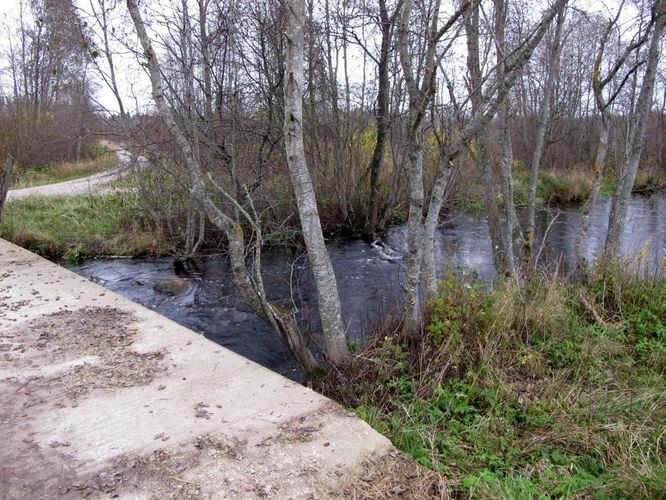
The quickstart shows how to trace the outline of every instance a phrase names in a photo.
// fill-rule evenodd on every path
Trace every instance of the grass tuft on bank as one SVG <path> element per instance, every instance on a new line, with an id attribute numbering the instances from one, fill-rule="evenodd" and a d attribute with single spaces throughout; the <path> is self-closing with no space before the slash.
<path id="1" fill-rule="evenodd" d="M 330 374 L 323 391 L 346 405 L 421 464 L 442 473 L 453 496 L 480 498 L 659 498 L 666 489 L 666 279 L 631 276 L 617 266 L 599 267 L 587 284 L 575 284 L 552 277 L 537 276 L 523 283 L 504 282 L 491 291 L 481 284 L 462 281 L 450 274 L 442 283 L 440 296 L 430 304 L 428 321 L 418 345 L 409 347 L 399 341 L 400 320 L 391 317 L 371 337 L 348 374 Z"/>
<path id="2" fill-rule="evenodd" d="M 582 203 L 588 199 L 594 183 L 594 172 L 586 170 L 573 169 L 568 171 L 541 170 L 537 179 L 537 200 L 548 205 L 565 205 L 569 203 Z M 640 170 L 635 179 L 633 193 L 648 194 L 666 188 L 666 175 L 656 172 L 649 172 Z M 514 200 L 517 205 L 522 206 L 527 205 L 529 194 L 530 173 L 524 165 L 518 165 L 514 172 L 513 180 Z M 611 196 L 615 194 L 616 182 L 615 174 L 611 171 L 602 180 L 600 192 L 602 196 Z"/>
<path id="3" fill-rule="evenodd" d="M 132 256 L 165 254 L 168 250 L 168 246 L 146 218 L 145 213 L 131 194 L 112 195 L 45 197 L 35 196 L 11 201 L 6 205 L 0 225 L 0 237 L 45 257 L 75 260 L 90 256 L 107 255 L 119 255 Z"/>

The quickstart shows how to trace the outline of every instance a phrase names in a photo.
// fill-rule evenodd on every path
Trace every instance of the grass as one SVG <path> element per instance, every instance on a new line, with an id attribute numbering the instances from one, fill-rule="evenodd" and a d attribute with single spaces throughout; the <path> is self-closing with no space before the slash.
<path id="1" fill-rule="evenodd" d="M 586 201 L 591 191 L 594 180 L 592 171 L 573 169 L 565 171 L 558 171 L 542 169 L 537 180 L 537 201 L 543 203 L 551 205 L 561 205 Z M 482 185 L 482 181 L 477 174 L 467 173 L 460 182 L 458 193 L 453 195 L 452 204 L 457 210 L 468 215 L 479 215 L 485 211 L 484 196 Z M 528 205 L 530 174 L 528 168 L 517 162 L 513 174 L 514 201 L 517 206 L 524 207 Z M 633 189 L 634 193 L 650 193 L 666 188 L 666 174 L 658 172 L 651 173 L 640 170 L 637 175 Z M 601 196 L 610 196 L 614 194 L 616 186 L 615 176 L 611 173 L 604 176 L 600 191 Z"/>
<path id="2" fill-rule="evenodd" d="M 593 173 L 579 170 L 572 170 L 564 172 L 547 170 L 540 170 L 537 182 L 537 198 L 545 203 L 554 205 L 585 201 L 589 195 L 593 184 Z M 528 190 L 530 179 L 530 173 L 525 167 L 517 169 L 514 173 L 514 197 L 517 205 L 526 205 L 528 201 Z"/>
<path id="3" fill-rule="evenodd" d="M 99 255 L 158 255 L 168 251 L 167 245 L 145 217 L 145 213 L 132 195 L 101 195 L 93 196 L 80 195 L 57 197 L 31 197 L 10 201 L 5 208 L 0 226 L 0 237 L 48 258 L 64 258 L 72 260 Z"/>
<path id="4" fill-rule="evenodd" d="M 408 346 L 399 340 L 400 320 L 390 318 L 369 340 L 348 374 L 330 373 L 323 390 L 346 405 L 421 464 L 442 474 L 452 496 L 478 498 L 659 498 L 666 489 L 666 279 L 626 274 L 619 266 L 603 266 L 584 285 L 538 276 L 521 283 L 505 282 L 493 290 L 449 276 L 442 283 L 440 296 L 430 304 L 428 321 L 417 344 Z"/>
<path id="5" fill-rule="evenodd" d="M 88 157 L 78 162 L 61 162 L 37 168 L 18 168 L 15 176 L 15 180 L 12 186 L 13 189 L 31 187 L 77 179 L 83 177 L 107 170 L 116 166 L 118 160 L 116 154 L 108 147 L 97 144 L 93 144 L 88 150 L 87 155 Z"/>

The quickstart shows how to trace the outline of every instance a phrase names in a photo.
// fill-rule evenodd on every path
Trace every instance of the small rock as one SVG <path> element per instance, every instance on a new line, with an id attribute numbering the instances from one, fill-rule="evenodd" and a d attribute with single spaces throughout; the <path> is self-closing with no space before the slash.
<path id="1" fill-rule="evenodd" d="M 190 284 L 188 280 L 184 279 L 168 279 L 164 280 L 160 280 L 154 284 L 153 289 L 157 292 L 175 296 L 181 294 L 185 292 L 189 289 Z"/>

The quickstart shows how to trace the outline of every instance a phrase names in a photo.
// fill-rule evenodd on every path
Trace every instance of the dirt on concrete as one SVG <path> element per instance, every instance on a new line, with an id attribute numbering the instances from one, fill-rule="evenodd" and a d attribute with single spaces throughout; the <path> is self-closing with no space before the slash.
<path id="1" fill-rule="evenodd" d="M 334 491 L 323 491 L 317 496 L 323 500 L 340 498 L 384 500 L 407 499 L 413 500 L 430 499 L 440 499 L 444 500 L 452 498 L 449 492 L 449 485 L 442 475 L 419 465 L 411 458 L 398 451 L 394 451 L 378 460 L 369 460 L 361 464 L 361 476 L 355 475 L 346 480 L 341 481 L 341 489 Z"/>
<path id="2" fill-rule="evenodd" d="M 82 465 L 68 455 L 69 441 L 51 441 L 47 447 L 37 445 L 32 438 L 4 430 L 25 428 L 38 414 L 60 408 L 77 406 L 79 399 L 93 391 L 102 391 L 148 384 L 168 370 L 162 363 L 164 353 L 159 351 L 146 353 L 133 352 L 132 345 L 137 331 L 126 326 L 135 320 L 130 313 L 109 307 L 97 308 L 90 307 L 74 311 L 61 311 L 43 316 L 0 333 L 0 355 L 2 362 L 21 372 L 21 376 L 5 376 L 0 370 L 0 424 L 3 430 L 3 446 L 0 452 L 0 490 L 4 498 L 33 498 L 84 491 L 77 485 L 83 484 L 76 470 Z M 16 450 L 12 456 L 4 455 L 12 449 Z M 104 476 L 102 483 L 109 480 Z M 95 478 L 96 485 L 101 478 Z"/>
<path id="3" fill-rule="evenodd" d="M 132 344 L 137 331 L 126 327 L 135 320 L 126 312 L 112 308 L 85 308 L 74 311 L 66 310 L 44 316 L 1 335 L 0 347 L 4 360 L 12 363 L 14 367 L 26 367 L 28 375 L 23 379 L 9 378 L 21 386 L 21 394 L 29 396 L 29 403 L 36 403 L 37 398 L 45 404 L 64 404 L 68 401 L 53 401 L 58 398 L 73 400 L 96 389 L 104 389 L 148 384 L 167 369 L 159 364 L 164 356 L 163 352 L 138 353 L 133 351 Z M 45 361 L 50 365 L 63 368 L 50 373 L 43 368 Z M 40 393 L 47 390 L 49 396 Z M 42 368 L 36 366 L 39 361 Z"/>

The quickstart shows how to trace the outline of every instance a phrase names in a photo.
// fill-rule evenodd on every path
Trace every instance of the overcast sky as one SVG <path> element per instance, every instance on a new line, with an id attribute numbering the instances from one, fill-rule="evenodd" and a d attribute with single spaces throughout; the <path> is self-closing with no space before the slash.
<path id="1" fill-rule="evenodd" d="M 146 75 L 133 56 L 127 55 L 121 55 L 116 58 L 116 63 L 119 67 L 121 91 L 124 95 L 124 105 L 132 110 L 151 106 L 149 82 Z M 609 16 L 612 11 L 617 8 L 617 0 L 578 0 L 573 2 L 576 7 L 591 12 L 597 12 Z M 20 0 L 0 0 L 0 19 L 3 25 L 11 30 L 19 16 L 19 10 Z M 108 88 L 102 84 L 98 86 L 97 97 L 100 107 L 116 112 L 118 108 L 115 98 Z M 627 5 L 623 17 L 630 21 L 635 11 Z M 6 52 L 7 36 L 0 36 L 0 50 Z M 143 5 L 156 5 L 165 0 L 144 0 Z M 74 0 L 84 9 L 89 0 Z M 124 2 L 119 2 L 119 8 L 125 9 Z M 6 65 L 6 58 L 3 57 L 2 65 Z"/>

